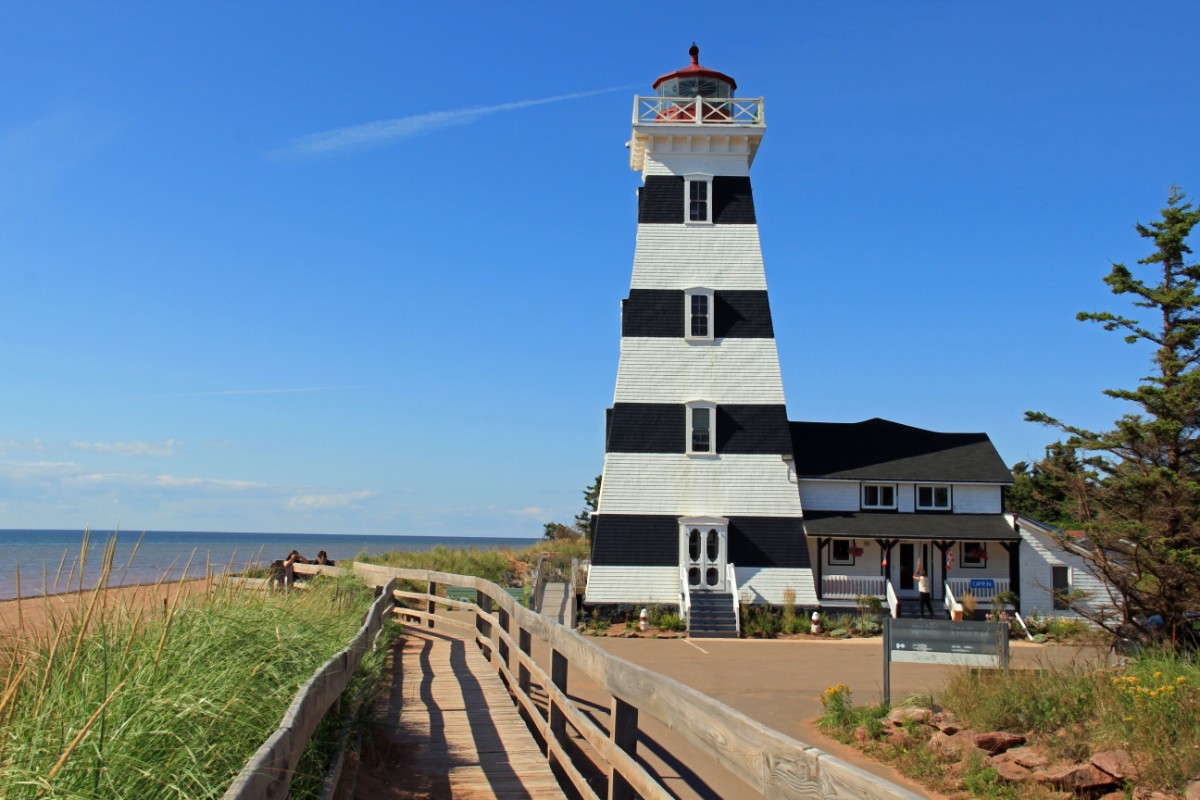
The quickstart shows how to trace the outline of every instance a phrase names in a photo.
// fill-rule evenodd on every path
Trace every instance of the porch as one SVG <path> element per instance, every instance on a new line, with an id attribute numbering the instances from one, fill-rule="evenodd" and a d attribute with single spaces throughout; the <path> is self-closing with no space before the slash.
<path id="1" fill-rule="evenodd" d="M 1020 590 L 1019 535 L 1002 515 L 840 512 L 807 512 L 805 520 L 820 604 L 833 607 L 853 607 L 860 596 L 877 597 L 892 608 L 919 598 L 918 574 L 928 575 L 931 598 L 938 609 L 949 603 L 960 603 L 964 594 L 973 597 L 978 608 L 989 611 L 997 594 Z"/>

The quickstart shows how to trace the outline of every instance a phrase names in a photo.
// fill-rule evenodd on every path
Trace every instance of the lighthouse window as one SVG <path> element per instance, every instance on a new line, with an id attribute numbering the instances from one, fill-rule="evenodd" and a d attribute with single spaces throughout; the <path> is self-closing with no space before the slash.
<path id="1" fill-rule="evenodd" d="M 715 455 L 715 404 L 702 402 L 689 403 L 687 407 L 688 444 L 687 453 L 695 455 Z"/>
<path id="2" fill-rule="evenodd" d="M 689 224 L 711 224 L 711 184 L 713 176 L 704 174 L 685 175 L 686 192 L 685 197 L 686 202 L 685 221 Z"/>
<path id="3" fill-rule="evenodd" d="M 712 341 L 714 337 L 713 329 L 714 290 L 699 288 L 685 290 L 684 297 L 685 304 L 684 311 L 685 326 L 684 337 L 690 341 Z"/>
<path id="4" fill-rule="evenodd" d="M 709 320 L 708 297 L 704 295 L 691 295 L 691 305 L 690 336 L 695 337 L 707 337 L 709 329 Z"/>

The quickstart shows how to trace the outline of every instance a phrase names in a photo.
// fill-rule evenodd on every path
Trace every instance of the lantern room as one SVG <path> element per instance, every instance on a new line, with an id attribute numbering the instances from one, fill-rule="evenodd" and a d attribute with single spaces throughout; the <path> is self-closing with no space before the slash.
<path id="1" fill-rule="evenodd" d="M 694 42 L 689 50 L 691 65 L 659 77 L 653 84 L 657 97 L 685 98 L 701 97 L 710 98 L 732 98 L 737 87 L 733 78 L 702 66 L 698 62 L 699 48 Z"/>

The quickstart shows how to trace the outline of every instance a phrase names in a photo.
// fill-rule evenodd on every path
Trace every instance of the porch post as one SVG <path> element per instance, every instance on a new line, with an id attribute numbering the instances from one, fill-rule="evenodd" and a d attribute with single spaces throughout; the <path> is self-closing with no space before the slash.
<path id="1" fill-rule="evenodd" d="M 941 552 L 940 565 L 941 580 L 939 582 L 940 590 L 936 596 L 943 601 L 945 600 L 945 582 L 948 578 L 947 565 L 947 552 L 953 543 L 944 541 L 940 542 L 934 542 L 935 547 Z"/>
<path id="2" fill-rule="evenodd" d="M 818 546 L 817 551 L 816 578 L 816 595 L 818 600 L 823 599 L 823 553 L 831 540 L 827 537 L 817 539 Z"/>
<path id="3" fill-rule="evenodd" d="M 1009 556 L 1009 569 L 1010 589 L 1017 597 L 1015 604 L 1015 609 L 1017 613 L 1021 613 L 1020 602 L 1020 573 L 1019 550 L 1021 542 L 1019 540 L 1011 542 L 1001 542 L 1001 544 L 1006 550 Z"/>

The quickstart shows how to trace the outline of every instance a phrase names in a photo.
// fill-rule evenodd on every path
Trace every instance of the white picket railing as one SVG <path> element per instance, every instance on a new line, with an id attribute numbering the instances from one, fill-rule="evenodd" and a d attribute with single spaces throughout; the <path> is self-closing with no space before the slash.
<path id="1" fill-rule="evenodd" d="M 684 564 L 680 564 L 679 573 L 679 582 L 680 588 L 679 592 L 680 602 L 680 607 L 679 612 L 681 617 L 685 622 L 685 632 L 690 635 L 690 595 L 687 568 Z"/>
<path id="2" fill-rule="evenodd" d="M 737 635 L 740 639 L 740 600 L 738 590 L 735 567 L 731 562 L 726 565 L 726 573 L 729 590 L 732 596 L 732 603 Z"/>
<path id="3" fill-rule="evenodd" d="M 886 592 L 886 598 L 889 609 L 890 616 L 894 619 L 899 618 L 900 606 L 899 600 L 895 592 L 891 579 L 885 580 Z"/>
<path id="4" fill-rule="evenodd" d="M 962 619 L 963 606 L 956 599 L 951 588 L 949 581 L 944 584 L 944 598 L 943 600 L 944 606 L 950 615 L 951 619 Z M 957 611 L 957 618 L 955 613 Z"/>
<path id="5" fill-rule="evenodd" d="M 970 594 L 978 601 L 990 603 L 992 598 L 1001 593 L 1009 591 L 1010 587 L 1010 580 L 1006 578 L 947 578 L 946 583 L 955 596 L 960 598 L 964 595 Z"/>
<path id="6" fill-rule="evenodd" d="M 861 595 L 883 597 L 885 590 L 885 579 L 881 576 L 826 575 L 822 575 L 822 597 L 826 599 L 848 599 L 852 600 Z"/>
<path id="7" fill-rule="evenodd" d="M 636 96 L 634 106 L 633 121 L 634 125 L 659 124 L 705 124 L 764 125 L 763 98 L 737 98 Z"/>

